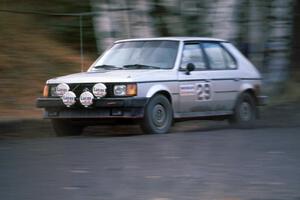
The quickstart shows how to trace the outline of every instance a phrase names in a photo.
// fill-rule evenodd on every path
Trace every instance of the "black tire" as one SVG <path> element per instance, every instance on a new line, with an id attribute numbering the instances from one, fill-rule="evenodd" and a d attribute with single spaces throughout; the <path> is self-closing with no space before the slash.
<path id="1" fill-rule="evenodd" d="M 62 119 L 52 119 L 52 125 L 54 130 L 56 134 L 56 136 L 60 137 L 65 136 L 76 136 L 81 135 L 82 132 L 84 127 L 80 125 L 72 123 L 70 120 Z"/>
<path id="2" fill-rule="evenodd" d="M 229 123 L 238 128 L 253 128 L 258 115 L 257 108 L 254 96 L 249 93 L 242 93 L 238 98 L 235 106 L 233 115 L 229 117 Z"/>
<path id="3" fill-rule="evenodd" d="M 173 114 L 172 107 L 169 101 L 165 96 L 158 94 L 151 98 L 147 104 L 145 108 L 144 117 L 141 123 L 141 128 L 145 133 L 152 134 L 163 134 L 168 132 L 172 124 L 173 118 Z"/>

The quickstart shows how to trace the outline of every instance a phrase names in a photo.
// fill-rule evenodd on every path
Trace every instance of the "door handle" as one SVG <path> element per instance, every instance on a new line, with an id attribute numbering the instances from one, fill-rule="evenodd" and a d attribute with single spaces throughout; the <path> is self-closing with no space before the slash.
<path id="1" fill-rule="evenodd" d="M 235 78 L 232 80 L 236 81 L 240 81 L 240 78 Z"/>

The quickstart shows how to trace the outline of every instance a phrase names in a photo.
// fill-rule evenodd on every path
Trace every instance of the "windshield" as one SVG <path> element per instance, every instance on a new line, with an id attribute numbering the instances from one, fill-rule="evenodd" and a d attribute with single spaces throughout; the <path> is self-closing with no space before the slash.
<path id="1" fill-rule="evenodd" d="M 107 70 L 124 69 L 169 69 L 173 68 L 175 61 L 178 49 L 178 41 L 131 41 L 129 42 L 123 42 L 115 44 L 112 48 L 107 51 L 102 57 L 93 64 L 91 70 L 96 70 L 103 69 Z"/>

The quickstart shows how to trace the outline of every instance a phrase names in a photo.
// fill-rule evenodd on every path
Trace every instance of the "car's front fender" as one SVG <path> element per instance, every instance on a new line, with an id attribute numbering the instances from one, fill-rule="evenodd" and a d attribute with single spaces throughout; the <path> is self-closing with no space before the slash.
<path id="1" fill-rule="evenodd" d="M 171 94 L 171 92 L 169 88 L 164 85 L 159 84 L 157 85 L 153 85 L 148 91 L 146 95 L 147 98 L 150 98 L 154 95 L 159 92 L 169 92 L 167 93 Z"/>

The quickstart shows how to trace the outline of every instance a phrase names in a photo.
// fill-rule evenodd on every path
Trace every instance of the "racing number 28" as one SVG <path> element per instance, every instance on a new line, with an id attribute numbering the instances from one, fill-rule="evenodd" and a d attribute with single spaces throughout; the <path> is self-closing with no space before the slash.
<path id="1" fill-rule="evenodd" d="M 211 99 L 211 84 L 209 83 L 198 83 L 196 86 L 196 94 L 197 94 L 196 96 L 197 100 L 203 101 L 207 101 Z"/>

